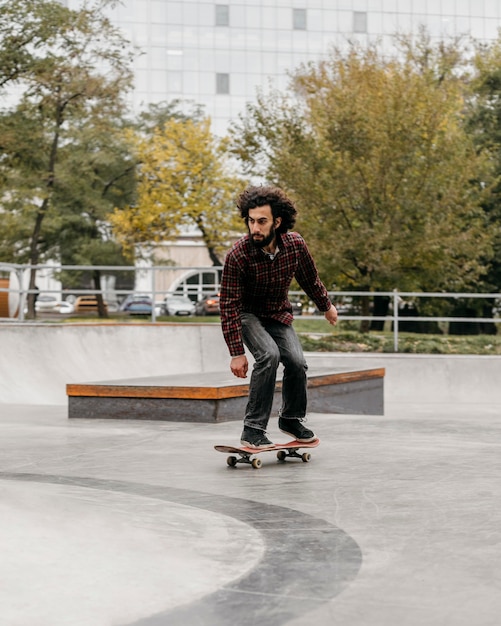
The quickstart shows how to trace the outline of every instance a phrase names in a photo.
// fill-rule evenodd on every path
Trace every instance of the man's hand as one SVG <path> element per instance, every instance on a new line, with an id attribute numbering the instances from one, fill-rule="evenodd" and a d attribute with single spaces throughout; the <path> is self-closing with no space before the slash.
<path id="1" fill-rule="evenodd" d="M 325 318 L 331 325 L 335 325 L 337 322 L 338 315 L 336 307 L 333 304 L 330 309 L 323 314 Z"/>
<path id="2" fill-rule="evenodd" d="M 236 356 L 237 357 L 232 357 L 230 365 L 230 369 L 235 376 L 241 378 L 246 378 L 248 370 L 248 362 L 247 358 L 244 353 L 244 355 Z"/>

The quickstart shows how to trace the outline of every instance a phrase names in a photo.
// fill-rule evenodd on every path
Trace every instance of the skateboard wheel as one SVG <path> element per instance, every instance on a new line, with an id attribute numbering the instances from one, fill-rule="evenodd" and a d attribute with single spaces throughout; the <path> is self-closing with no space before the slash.
<path id="1" fill-rule="evenodd" d="M 280 461 L 284 461 L 286 458 L 286 452 L 283 450 L 279 450 L 277 453 L 277 459 Z"/>
<path id="2" fill-rule="evenodd" d="M 229 456 L 228 458 L 227 456 L 227 465 L 231 467 L 235 467 L 237 463 L 237 458 L 233 456 Z"/>
<path id="3" fill-rule="evenodd" d="M 254 459 L 253 459 L 251 464 L 254 469 L 258 469 L 262 466 L 262 462 L 261 459 L 257 458 L 256 458 Z"/>
<path id="4" fill-rule="evenodd" d="M 307 452 L 305 453 L 303 453 L 301 459 L 302 457 L 302 461 L 305 462 L 305 463 L 310 461 L 311 459 L 311 454 Z"/>

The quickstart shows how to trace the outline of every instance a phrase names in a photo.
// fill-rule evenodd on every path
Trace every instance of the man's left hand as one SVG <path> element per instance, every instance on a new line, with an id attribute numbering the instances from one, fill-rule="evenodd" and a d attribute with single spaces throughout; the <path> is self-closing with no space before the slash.
<path id="1" fill-rule="evenodd" d="M 338 313 L 336 308 L 333 304 L 330 309 L 324 313 L 324 316 L 327 321 L 332 325 L 336 325 L 338 317 Z"/>

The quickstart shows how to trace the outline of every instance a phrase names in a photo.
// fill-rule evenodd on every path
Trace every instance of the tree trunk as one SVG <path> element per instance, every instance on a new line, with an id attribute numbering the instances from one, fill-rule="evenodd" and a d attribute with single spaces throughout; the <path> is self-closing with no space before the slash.
<path id="1" fill-rule="evenodd" d="M 370 300 L 368 296 L 362 298 L 361 303 L 361 310 L 362 316 L 366 317 L 370 315 Z M 370 329 L 370 324 L 371 324 L 370 320 L 365 319 L 361 321 L 360 328 L 360 332 L 364 333 L 368 333 Z"/>
<path id="2" fill-rule="evenodd" d="M 30 242 L 30 253 L 29 258 L 31 266 L 33 266 L 30 270 L 29 284 L 28 287 L 30 292 L 27 299 L 27 312 L 26 319 L 36 319 L 35 302 L 38 294 L 36 292 L 36 277 L 37 271 L 35 267 L 39 261 L 39 254 L 38 243 L 40 238 L 42 223 L 48 204 L 48 199 L 45 197 L 37 213 L 35 223 Z"/>
<path id="3" fill-rule="evenodd" d="M 207 232 L 204 226 L 203 220 L 200 217 L 195 220 L 197 226 L 201 232 L 203 240 L 206 246 L 211 260 L 214 266 L 220 266 L 223 264 L 221 260 L 215 251 L 214 247 L 210 243 L 209 237 L 207 236 Z"/>
<path id="4" fill-rule="evenodd" d="M 390 298 L 389 296 L 380 296 L 374 295 L 374 302 L 373 315 L 378 317 L 387 315 L 389 310 Z M 375 330 L 380 331 L 384 330 L 385 320 L 371 320 L 370 325 L 370 330 Z"/>
<path id="5" fill-rule="evenodd" d="M 494 313 L 495 301 L 491 299 L 486 300 L 482 307 L 482 311 L 481 315 L 485 318 L 494 318 Z M 479 324 L 481 334 L 492 335 L 497 335 L 497 325 L 493 322 L 484 322 Z"/>
<path id="6" fill-rule="evenodd" d="M 49 200 L 51 191 L 54 187 L 55 175 L 55 168 L 57 156 L 59 137 L 59 133 L 63 120 L 64 105 L 60 104 L 57 108 L 56 115 L 55 129 L 49 156 L 49 161 L 47 171 L 47 178 L 46 182 L 47 194 L 37 212 L 35 223 L 30 242 L 30 264 L 35 267 L 39 261 L 39 243 L 42 230 L 42 223 L 49 207 Z M 36 315 L 35 308 L 35 304 L 36 296 L 35 292 L 36 282 L 36 269 L 32 268 L 30 272 L 29 290 L 34 292 L 28 295 L 28 308 L 27 319 L 34 319 Z"/>

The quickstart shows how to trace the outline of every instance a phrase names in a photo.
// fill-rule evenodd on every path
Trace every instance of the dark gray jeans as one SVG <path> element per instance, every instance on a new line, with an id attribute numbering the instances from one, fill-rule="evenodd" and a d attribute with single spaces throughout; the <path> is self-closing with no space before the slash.
<path id="1" fill-rule="evenodd" d="M 265 431 L 271 414 L 277 371 L 280 362 L 283 362 L 284 370 L 282 388 L 282 404 L 279 414 L 281 418 L 304 418 L 306 413 L 307 399 L 307 366 L 301 345 L 294 328 L 270 319 L 261 318 L 249 313 L 242 313 L 243 341 L 255 359 L 249 387 L 249 396 L 244 419 L 244 425 Z"/>

